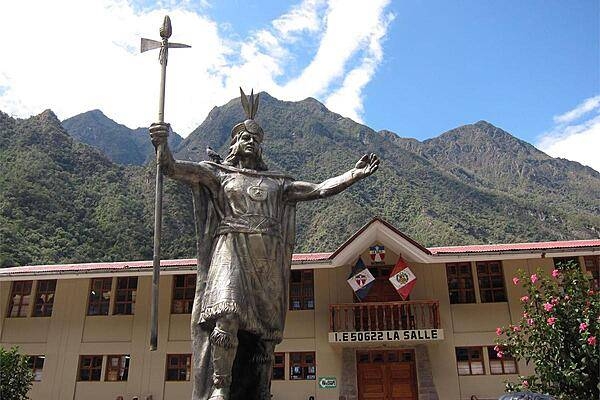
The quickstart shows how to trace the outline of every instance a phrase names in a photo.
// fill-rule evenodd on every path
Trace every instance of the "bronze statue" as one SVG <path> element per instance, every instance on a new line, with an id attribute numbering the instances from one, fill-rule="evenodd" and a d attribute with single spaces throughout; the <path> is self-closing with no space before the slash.
<path id="1" fill-rule="evenodd" d="M 242 105 L 248 119 L 232 127 L 229 153 L 221 164 L 209 161 L 193 162 L 175 160 L 168 148 L 167 139 L 170 128 L 166 123 L 154 123 L 150 129 L 153 144 L 158 149 L 160 167 L 167 176 L 189 184 L 192 188 L 197 237 L 198 267 L 196 290 L 191 322 L 193 361 L 193 400 L 270 400 L 270 387 L 275 344 L 281 343 L 288 302 L 288 286 L 295 231 L 295 210 L 297 202 L 320 199 L 339 193 L 357 181 L 370 175 L 378 169 L 379 161 L 375 154 L 364 155 L 353 168 L 341 175 L 318 184 L 299 181 L 280 173 L 269 171 L 262 157 L 263 130 L 254 119 L 257 113 L 259 96 L 250 95 L 249 100 L 240 88 Z"/>

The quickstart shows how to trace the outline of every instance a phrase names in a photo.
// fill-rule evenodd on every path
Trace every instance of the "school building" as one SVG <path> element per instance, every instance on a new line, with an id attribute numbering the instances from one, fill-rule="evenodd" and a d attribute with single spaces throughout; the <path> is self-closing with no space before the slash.
<path id="1" fill-rule="evenodd" d="M 559 260 L 574 259 L 598 281 L 600 265 L 600 240 L 593 240 L 426 248 L 381 219 L 376 218 L 366 224 L 333 253 L 294 254 L 284 341 L 276 349 L 272 386 L 273 400 L 449 400 L 477 398 L 496 399 L 503 393 L 504 381 L 532 371 L 527 366 L 507 356 L 499 359 L 493 350 L 496 328 L 521 319 L 520 297 L 525 293 L 511 282 L 519 269 L 533 274 L 540 268 L 549 272 Z M 16 345 L 29 357 L 36 377 L 29 395 L 32 400 L 132 400 L 174 400 L 191 398 L 191 362 L 190 315 L 195 289 L 195 259 L 163 260 L 160 286 L 158 350 L 149 351 L 152 261 L 28 266 L 0 269 L 0 345 L 6 349 Z M 400 256 L 417 279 L 407 301 L 402 299 L 388 278 Z M 371 275 L 355 277 L 354 285 L 364 285 L 374 278 L 369 291 L 360 301 L 347 281 L 360 258 Z"/>

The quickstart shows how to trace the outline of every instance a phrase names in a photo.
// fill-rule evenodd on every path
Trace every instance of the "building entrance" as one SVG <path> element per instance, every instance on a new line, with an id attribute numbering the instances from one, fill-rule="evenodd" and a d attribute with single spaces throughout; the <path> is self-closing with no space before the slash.
<path id="1" fill-rule="evenodd" d="M 357 366 L 358 400 L 418 400 L 418 388 L 416 375 L 414 349 L 399 349 L 397 350 L 381 350 L 357 351 Z"/>

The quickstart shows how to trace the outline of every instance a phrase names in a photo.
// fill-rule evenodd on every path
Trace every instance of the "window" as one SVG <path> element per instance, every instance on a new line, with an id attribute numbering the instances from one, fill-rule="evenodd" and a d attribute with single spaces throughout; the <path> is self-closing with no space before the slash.
<path id="1" fill-rule="evenodd" d="M 314 309 L 314 277 L 313 270 L 292 270 L 290 278 L 290 310 L 309 310 Z"/>
<path id="2" fill-rule="evenodd" d="M 107 362 L 105 378 L 106 381 L 127 381 L 129 365 L 130 357 L 129 355 L 108 355 L 107 358 Z"/>
<path id="3" fill-rule="evenodd" d="M 189 381 L 191 373 L 191 354 L 168 354 L 167 357 L 167 370 L 166 381 Z"/>
<path id="4" fill-rule="evenodd" d="M 586 270 L 591 276 L 594 282 L 595 288 L 600 288 L 600 256 L 584 256 L 584 262 Z"/>
<path id="5" fill-rule="evenodd" d="M 32 281 L 13 281 L 9 308 L 8 317 L 27 317 L 29 310 L 29 306 L 32 287 Z"/>
<path id="6" fill-rule="evenodd" d="M 90 290 L 87 315 L 108 315 L 111 292 L 112 278 L 95 278 L 91 280 L 91 286 Z"/>
<path id="7" fill-rule="evenodd" d="M 503 272 L 502 269 L 502 265 L 500 261 L 481 261 L 476 263 L 481 300 L 482 303 L 491 302 L 503 302 L 507 301 L 506 297 Z"/>
<path id="8" fill-rule="evenodd" d="M 116 295 L 113 312 L 114 315 L 122 314 L 123 315 L 130 315 L 134 313 L 138 277 L 119 277 L 117 280 L 117 284 Z"/>
<path id="9" fill-rule="evenodd" d="M 446 264 L 447 275 L 449 295 L 451 304 L 466 303 L 475 303 L 475 293 L 471 267 L 471 263 L 467 262 L 463 262 L 459 263 L 450 263 Z"/>
<path id="10" fill-rule="evenodd" d="M 53 303 L 56 287 L 56 280 L 42 280 L 37 282 L 37 293 L 35 297 L 35 303 L 33 313 L 33 317 L 48 317 L 52 315 Z"/>
<path id="11" fill-rule="evenodd" d="M 315 352 L 295 352 L 290 354 L 290 380 L 316 380 L 316 373 Z"/>
<path id="12" fill-rule="evenodd" d="M 482 347 L 458 347 L 455 349 L 456 353 L 458 375 L 481 375 L 485 374 L 483 363 Z"/>
<path id="13" fill-rule="evenodd" d="M 173 292 L 171 312 L 174 314 L 182 314 L 191 313 L 195 295 L 196 275 L 192 274 L 186 275 L 176 275 L 173 280 Z"/>
<path id="14" fill-rule="evenodd" d="M 28 360 L 28 364 L 31 369 L 32 369 L 34 376 L 33 381 L 34 381 L 38 382 L 42 380 L 43 371 L 43 367 L 45 359 L 45 355 L 32 355 L 34 356 L 29 356 Z"/>
<path id="15" fill-rule="evenodd" d="M 496 352 L 493 347 L 487 347 L 488 351 L 490 366 L 490 374 L 517 374 L 517 364 L 515 358 L 505 352 L 502 357 L 503 358 L 499 358 Z"/>
<path id="16" fill-rule="evenodd" d="M 80 357 L 78 379 L 78 381 L 100 381 L 102 366 L 102 362 L 103 356 L 99 355 L 84 355 Z"/>
<path id="17" fill-rule="evenodd" d="M 279 353 L 274 353 L 274 359 L 272 376 L 272 380 L 284 380 L 285 378 L 285 353 L 281 353 L 277 352 Z"/>

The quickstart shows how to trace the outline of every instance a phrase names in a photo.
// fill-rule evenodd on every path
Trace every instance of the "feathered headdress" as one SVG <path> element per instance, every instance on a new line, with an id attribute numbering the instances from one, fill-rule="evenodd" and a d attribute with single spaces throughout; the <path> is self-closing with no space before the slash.
<path id="1" fill-rule="evenodd" d="M 240 88 L 241 100 L 247 119 L 254 119 L 258 110 L 259 102 L 259 93 L 254 99 L 253 88 L 249 99 L 245 94 L 241 87 Z"/>
<path id="2" fill-rule="evenodd" d="M 258 136 L 259 141 L 262 142 L 264 135 L 262 128 L 253 120 L 257 113 L 259 105 L 259 93 L 255 97 L 252 90 L 250 96 L 247 97 L 240 86 L 241 102 L 247 118 L 245 121 L 234 126 L 231 132 L 231 137 L 233 141 L 241 131 L 247 131 Z"/>

